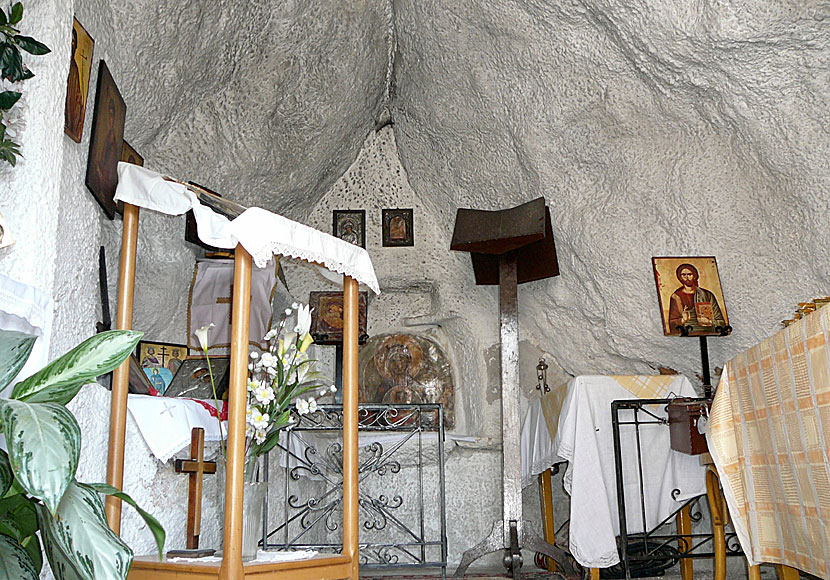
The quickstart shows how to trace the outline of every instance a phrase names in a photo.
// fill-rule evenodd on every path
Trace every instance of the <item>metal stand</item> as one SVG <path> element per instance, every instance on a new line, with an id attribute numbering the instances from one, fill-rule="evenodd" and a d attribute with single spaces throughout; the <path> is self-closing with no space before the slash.
<path id="1" fill-rule="evenodd" d="M 569 556 L 562 550 L 548 543 L 528 530 L 527 522 L 522 517 L 520 426 L 519 411 L 519 348 L 518 325 L 517 264 L 515 252 L 510 252 L 499 257 L 499 293 L 501 348 L 503 491 L 503 519 L 494 522 L 492 530 L 484 540 L 464 553 L 454 576 L 461 577 L 472 562 L 488 553 L 504 550 L 503 563 L 511 578 L 519 578 L 522 559 L 520 551 L 522 547 L 542 553 L 555 560 L 563 571 L 573 571 Z"/>
<path id="2" fill-rule="evenodd" d="M 637 562 L 653 569 L 647 576 L 654 576 L 685 558 L 714 558 L 714 534 L 674 534 L 660 533 L 661 527 L 674 518 L 675 513 L 668 517 L 651 531 L 629 535 L 626 508 L 626 483 L 623 479 L 622 447 L 620 429 L 622 425 L 633 426 L 637 456 L 637 469 L 641 526 L 646 531 L 647 525 L 642 456 L 641 426 L 658 424 L 668 426 L 667 418 L 656 415 L 648 405 L 667 405 L 672 399 L 631 399 L 613 401 L 611 405 L 612 430 L 614 447 L 617 495 L 620 533 L 619 546 L 621 564 L 626 580 L 632 579 L 632 563 Z M 742 555 L 736 533 L 730 532 L 725 535 L 725 546 L 728 557 Z M 691 521 L 699 521 L 702 515 L 697 504 L 699 497 L 691 500 L 679 509 L 691 504 L 697 511 L 691 514 Z M 620 420 L 620 411 L 631 412 L 626 420 Z M 672 490 L 672 497 L 676 498 L 681 490 Z M 706 550 L 707 543 L 712 551 Z M 701 337 L 703 345 L 706 337 Z"/>
<path id="3" fill-rule="evenodd" d="M 712 390 L 707 339 L 707 334 L 699 336 L 700 342 L 702 374 L 704 394 L 704 398 L 708 399 L 712 399 Z M 732 331 L 732 327 L 728 325 L 724 327 L 719 326 L 715 327 L 716 336 L 728 336 Z M 690 336 L 693 330 L 693 326 L 677 326 L 676 328 L 682 336 L 686 337 Z"/>

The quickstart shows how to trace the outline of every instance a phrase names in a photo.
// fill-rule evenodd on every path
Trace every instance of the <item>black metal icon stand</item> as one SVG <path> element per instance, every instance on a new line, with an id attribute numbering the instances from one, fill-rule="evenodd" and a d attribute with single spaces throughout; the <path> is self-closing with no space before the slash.
<path id="1" fill-rule="evenodd" d="M 705 399 L 712 399 L 712 390 L 707 339 L 706 335 L 699 336 L 700 344 L 703 385 Z M 715 327 L 716 336 L 728 336 L 732 331 L 732 327 L 728 325 Z M 689 336 L 693 329 L 693 326 L 677 326 L 676 329 L 685 337 Z"/>
<path id="2" fill-rule="evenodd" d="M 503 479 L 503 519 L 495 521 L 491 532 L 485 539 L 464 553 L 454 576 L 461 577 L 472 562 L 484 555 L 502 550 L 504 566 L 513 579 L 519 579 L 522 564 L 521 547 L 543 553 L 557 562 L 566 573 L 572 571 L 571 558 L 565 551 L 548 543 L 532 532 L 522 516 L 519 388 L 518 284 L 559 275 L 549 212 L 542 197 L 514 208 L 501 211 L 458 210 L 451 246 L 451 250 L 470 251 L 477 285 L 498 285 L 500 318 Z"/>

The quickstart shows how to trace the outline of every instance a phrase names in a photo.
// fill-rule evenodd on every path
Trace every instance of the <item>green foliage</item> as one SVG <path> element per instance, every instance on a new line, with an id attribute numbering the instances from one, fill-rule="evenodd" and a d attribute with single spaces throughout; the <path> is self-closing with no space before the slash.
<path id="1" fill-rule="evenodd" d="M 30 377 L 14 386 L 11 399 L 0 398 L 0 427 L 7 440 L 9 453 L 0 452 L 0 580 L 37 578 L 42 565 L 42 550 L 46 555 L 57 580 L 125 579 L 132 561 L 132 551 L 108 528 L 100 494 L 115 495 L 135 508 L 148 524 L 162 554 L 165 537 L 163 528 L 155 518 L 137 506 L 130 496 L 107 485 L 78 483 L 75 477 L 81 445 L 80 430 L 74 416 L 63 406 L 75 396 L 82 385 L 114 369 L 129 356 L 143 333 L 129 331 L 110 331 L 92 337 Z M 34 338 L 18 333 L 0 330 L 0 384 L 3 388 L 12 381 L 28 359 Z M 17 17 L 13 7 L 11 17 Z"/>
<path id="2" fill-rule="evenodd" d="M 17 27 L 23 17 L 23 6 L 22 2 L 15 2 L 7 11 L 0 7 L 0 78 L 4 78 L 13 83 L 21 82 L 31 78 L 35 75 L 24 65 L 21 50 L 38 57 L 47 54 L 51 51 L 46 45 L 29 36 L 22 35 Z M 3 122 L 3 112 L 11 109 L 20 97 L 20 93 L 15 91 L 7 91 L 0 94 L 0 159 L 14 166 L 16 162 L 16 158 L 21 155 L 19 144 L 5 136 L 5 130 L 6 126 Z"/>
<path id="3" fill-rule="evenodd" d="M 43 403 L 54 402 L 64 405 L 74 398 L 81 386 L 110 371 L 133 352 L 143 333 L 134 331 L 106 331 L 93 336 L 68 353 L 57 359 L 30 377 L 16 385 L 12 393 L 12 398 L 22 401 Z"/>

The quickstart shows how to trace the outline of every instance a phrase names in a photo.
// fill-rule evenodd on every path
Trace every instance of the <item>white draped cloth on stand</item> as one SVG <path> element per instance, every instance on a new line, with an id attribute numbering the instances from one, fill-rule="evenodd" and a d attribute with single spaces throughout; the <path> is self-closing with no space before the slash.
<path id="1" fill-rule="evenodd" d="M 257 266 L 264 267 L 275 253 L 325 265 L 328 269 L 351 277 L 379 294 L 379 285 L 368 252 L 362 248 L 310 227 L 257 207 L 248 208 L 238 217 L 232 220 L 218 214 L 200 202 L 197 196 L 182 184 L 166 180 L 160 174 L 139 166 L 118 162 L 119 182 L 114 199 L 171 215 L 181 215 L 192 209 L 196 219 L 199 238 L 204 242 L 215 247 L 231 249 L 240 244 L 251 254 Z"/>
<path id="2" fill-rule="evenodd" d="M 571 497 L 569 537 L 569 549 L 577 561 L 585 567 L 609 567 L 620 562 L 615 539 L 620 530 L 619 524 L 614 451 L 611 416 L 611 402 L 619 399 L 685 397 L 697 396 L 689 380 L 682 375 L 653 377 L 578 376 L 570 382 L 560 416 L 553 446 L 558 457 L 569 462 L 564 477 L 564 487 Z M 705 467 L 701 466 L 698 456 L 685 455 L 670 449 L 669 430 L 665 423 L 640 426 L 646 527 L 650 530 L 680 508 L 686 500 L 705 494 Z M 633 426 L 622 425 L 620 430 L 625 488 L 627 533 L 643 532 L 637 464 L 637 449 Z M 666 418 L 665 405 L 647 409 L 658 417 Z M 620 411 L 620 421 L 632 419 L 631 411 Z"/>

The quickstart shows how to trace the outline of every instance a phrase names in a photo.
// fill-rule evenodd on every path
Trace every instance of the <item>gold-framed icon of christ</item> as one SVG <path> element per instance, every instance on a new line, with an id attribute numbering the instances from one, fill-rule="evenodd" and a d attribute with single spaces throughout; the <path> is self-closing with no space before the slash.
<path id="1" fill-rule="evenodd" d="M 652 260 L 664 332 L 665 336 L 716 336 L 728 334 L 731 329 L 729 323 L 715 256 L 704 257 L 653 257 Z"/>

